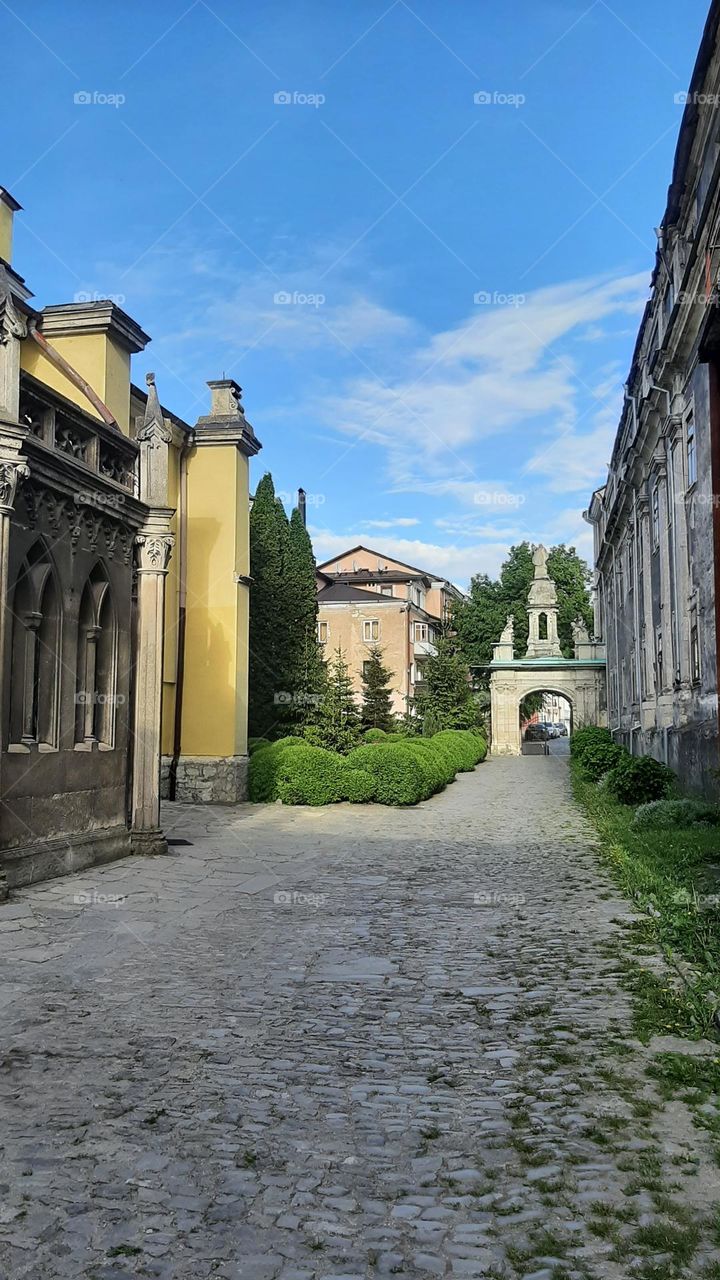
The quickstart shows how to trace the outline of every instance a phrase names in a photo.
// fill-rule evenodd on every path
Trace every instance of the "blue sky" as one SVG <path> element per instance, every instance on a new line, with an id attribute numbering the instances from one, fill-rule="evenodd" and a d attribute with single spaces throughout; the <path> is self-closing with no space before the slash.
<path id="1" fill-rule="evenodd" d="M 2 115 L 2 184 L 25 206 L 16 223 L 15 263 L 42 305 L 85 296 L 116 297 L 154 338 L 134 370 L 155 369 L 162 401 L 192 422 L 207 409 L 206 380 L 225 373 L 242 383 L 246 413 L 264 444 L 253 477 L 270 468 L 281 493 L 305 487 L 318 560 L 361 541 L 465 583 L 474 571 L 495 571 L 514 540 L 572 541 L 589 556 L 591 538 L 580 517 L 592 488 L 602 483 L 654 252 L 653 228 L 662 216 L 682 108 L 674 98 L 688 86 L 708 1 L 513 0 L 409 0 L 272 0 L 260 6 L 224 0 L 90 6 L 77 0 L 0 3 L 0 30 L 6 65 L 17 69 L 13 107 Z"/>

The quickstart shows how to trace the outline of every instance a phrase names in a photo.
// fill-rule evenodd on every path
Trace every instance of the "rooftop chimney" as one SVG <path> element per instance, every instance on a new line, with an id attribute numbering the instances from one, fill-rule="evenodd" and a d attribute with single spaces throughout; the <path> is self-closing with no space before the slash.
<path id="1" fill-rule="evenodd" d="M 6 263 L 11 264 L 12 258 L 13 222 L 15 212 L 23 208 L 5 188 L 0 187 L 0 258 L 4 259 Z"/>
<path id="2" fill-rule="evenodd" d="M 298 510 L 304 527 L 306 527 L 306 491 L 302 488 L 298 488 Z"/>

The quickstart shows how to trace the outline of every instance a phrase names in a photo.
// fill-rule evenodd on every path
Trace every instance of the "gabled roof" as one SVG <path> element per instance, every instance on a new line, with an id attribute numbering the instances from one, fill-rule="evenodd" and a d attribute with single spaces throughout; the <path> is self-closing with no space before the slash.
<path id="1" fill-rule="evenodd" d="M 341 603 L 353 601 L 370 602 L 376 605 L 382 605 L 392 600 L 395 603 L 406 603 L 398 597 L 389 597 L 370 590 L 363 590 L 347 583 L 333 583 L 318 591 L 317 599 L 319 604 L 328 603 Z"/>
<path id="2" fill-rule="evenodd" d="M 334 564 L 338 560 L 359 551 L 362 551 L 381 560 L 390 561 L 407 569 L 412 574 L 432 579 L 445 581 L 442 575 L 430 573 L 426 570 L 410 565 L 396 557 L 384 552 L 379 552 L 362 544 L 358 544 L 337 555 L 332 557 L 318 566 L 320 570 L 326 569 L 328 565 Z M 377 570 L 362 570 L 374 574 L 381 572 Z M 394 571 L 388 570 L 383 572 L 383 576 Z M 344 569 L 342 572 L 353 572 Z"/>

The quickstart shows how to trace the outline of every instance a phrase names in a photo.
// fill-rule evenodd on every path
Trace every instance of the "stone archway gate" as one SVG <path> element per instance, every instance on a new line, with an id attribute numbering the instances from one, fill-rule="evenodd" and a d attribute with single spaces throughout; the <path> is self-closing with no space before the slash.
<path id="1" fill-rule="evenodd" d="M 492 733 L 491 750 L 493 755 L 520 755 L 522 747 L 519 713 L 520 701 L 531 692 L 549 692 L 563 695 L 570 703 L 574 728 L 584 724 L 607 724 L 605 648 L 591 640 L 582 621 L 578 620 L 574 627 L 574 658 L 563 658 L 557 634 L 557 595 L 554 581 L 547 574 L 547 551 L 541 546 L 534 551 L 535 576 L 528 597 L 529 637 L 525 658 L 516 658 L 514 652 L 513 618 L 509 618 L 498 644 L 494 646 L 490 684 Z"/>

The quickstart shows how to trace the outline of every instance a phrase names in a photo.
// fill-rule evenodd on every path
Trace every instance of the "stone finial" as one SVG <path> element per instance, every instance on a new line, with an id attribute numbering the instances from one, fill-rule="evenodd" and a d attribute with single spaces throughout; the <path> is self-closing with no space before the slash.
<path id="1" fill-rule="evenodd" d="M 514 644 L 514 618 L 511 613 L 507 618 L 506 623 L 500 638 L 500 644 Z"/>
<path id="2" fill-rule="evenodd" d="M 539 545 L 534 550 L 533 555 L 534 575 L 536 579 L 548 578 L 547 562 L 548 558 L 548 553 L 546 549 L 543 545 Z"/>
<path id="3" fill-rule="evenodd" d="M 143 420 L 138 429 L 136 438 L 141 447 L 140 460 L 140 496 L 142 501 L 154 506 L 166 506 L 168 499 L 168 448 L 172 439 L 172 433 L 164 419 L 155 383 L 155 373 L 147 373 L 146 380 L 148 395 Z"/>
<path id="4" fill-rule="evenodd" d="M 207 384 L 211 390 L 211 417 L 233 417 L 244 416 L 244 409 L 241 401 L 242 389 L 236 381 L 232 379 L 209 380 Z"/>

